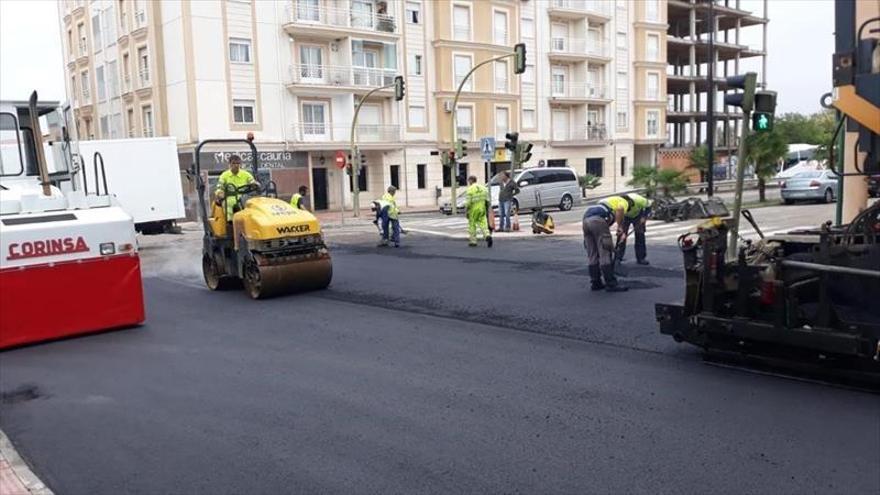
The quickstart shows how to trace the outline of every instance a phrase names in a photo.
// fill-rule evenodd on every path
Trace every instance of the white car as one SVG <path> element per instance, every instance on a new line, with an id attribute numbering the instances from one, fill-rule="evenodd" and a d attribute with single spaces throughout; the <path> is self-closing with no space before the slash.
<path id="1" fill-rule="evenodd" d="M 575 171 L 567 167 L 540 167 L 517 170 L 513 171 L 513 179 L 521 191 L 513 199 L 515 207 L 521 211 L 533 210 L 539 206 L 545 208 L 558 208 L 563 211 L 570 210 L 575 204 L 579 204 L 582 194 Z M 501 180 L 501 173 L 494 176 L 489 182 L 491 196 L 492 208 L 497 207 Z M 460 211 L 464 209 L 466 186 L 460 186 L 456 205 Z M 447 197 L 441 204 L 440 211 L 446 214 L 451 214 L 451 202 Z"/>

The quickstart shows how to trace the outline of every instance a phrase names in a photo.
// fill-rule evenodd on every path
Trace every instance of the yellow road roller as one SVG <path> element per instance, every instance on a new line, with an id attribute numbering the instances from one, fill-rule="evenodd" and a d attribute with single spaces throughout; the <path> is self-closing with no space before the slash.
<path id="1" fill-rule="evenodd" d="M 275 184 L 269 180 L 259 183 L 259 155 L 250 135 L 248 140 L 232 139 L 215 139 L 202 141 L 197 146 L 192 170 L 197 186 L 200 214 L 204 228 L 202 265 L 206 286 L 212 290 L 225 290 L 243 285 L 248 295 L 255 299 L 289 293 L 323 289 L 330 284 L 332 277 L 331 259 L 318 221 L 310 212 L 293 208 L 286 202 L 278 199 Z M 207 182 L 201 174 L 200 153 L 203 146 L 210 144 L 243 144 L 250 146 L 252 173 L 257 182 L 239 187 L 227 185 L 222 198 L 214 200 L 214 194 L 206 193 Z M 227 211 L 233 211 L 232 218 L 227 218 Z"/>

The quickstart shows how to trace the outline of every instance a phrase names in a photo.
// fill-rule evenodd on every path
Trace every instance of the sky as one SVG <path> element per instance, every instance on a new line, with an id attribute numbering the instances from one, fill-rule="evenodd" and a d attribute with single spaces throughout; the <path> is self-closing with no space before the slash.
<path id="1" fill-rule="evenodd" d="M 821 95 L 831 90 L 831 58 L 833 50 L 833 0 L 769 0 L 768 57 L 768 89 L 778 91 L 777 113 L 790 112 L 812 113 L 820 110 L 819 101 Z M 32 90 L 37 89 L 42 100 L 65 100 L 64 72 L 58 14 L 55 0 L 0 0 L 0 99 L 26 100 Z M 760 26 L 743 30 L 743 41 L 753 46 L 760 46 L 761 36 Z M 741 0 L 742 8 L 761 14 L 763 0 Z M 743 65 L 743 69 L 761 69 L 756 59 Z"/>

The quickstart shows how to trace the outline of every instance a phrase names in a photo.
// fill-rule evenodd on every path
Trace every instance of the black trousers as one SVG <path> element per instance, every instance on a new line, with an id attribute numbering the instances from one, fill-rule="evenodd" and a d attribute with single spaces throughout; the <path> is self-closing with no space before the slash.
<path id="1" fill-rule="evenodd" d="M 623 229 L 627 231 L 631 225 L 633 227 L 635 238 L 635 249 L 636 259 L 639 261 L 646 259 L 646 241 L 645 237 L 646 227 L 641 217 L 633 218 L 626 218 L 625 216 Z M 626 250 L 626 242 L 622 242 L 618 247 L 618 251 L 617 255 L 619 260 L 623 258 Z"/>

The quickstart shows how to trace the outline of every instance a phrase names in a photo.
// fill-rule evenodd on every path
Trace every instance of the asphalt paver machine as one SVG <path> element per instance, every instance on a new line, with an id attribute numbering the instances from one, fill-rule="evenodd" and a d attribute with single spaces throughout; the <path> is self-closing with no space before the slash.
<path id="1" fill-rule="evenodd" d="M 204 229 L 202 266 L 206 286 L 212 290 L 230 289 L 243 284 L 248 296 L 257 299 L 287 293 L 324 289 L 331 283 L 332 267 L 329 251 L 324 242 L 321 226 L 315 216 L 306 210 L 296 209 L 286 202 L 277 198 L 275 185 L 270 181 L 246 185 L 239 188 L 228 186 L 223 199 L 215 200 L 214 195 L 207 191 L 207 178 L 202 176 L 200 159 L 201 149 L 206 145 L 244 144 L 250 148 L 252 175 L 259 178 L 259 154 L 251 138 L 246 140 L 236 139 L 217 139 L 202 141 L 196 146 L 192 172 L 197 182 L 200 215 Z M 231 218 L 227 218 L 227 210 L 235 210 Z M 235 201 L 236 205 L 226 205 L 230 201 Z"/>
<path id="2" fill-rule="evenodd" d="M 830 148 L 829 164 L 843 180 L 837 223 L 827 222 L 815 228 L 790 232 L 780 236 L 764 237 L 751 215 L 745 215 L 761 238 L 756 243 L 729 238 L 728 232 L 732 219 L 713 218 L 678 239 L 684 260 L 685 296 L 681 304 L 657 304 L 655 310 L 661 333 L 705 349 L 707 355 L 750 368 L 768 365 L 774 370 L 804 372 L 824 379 L 828 377 L 855 379 L 874 388 L 880 387 L 880 202 L 868 203 L 868 177 L 880 172 L 880 42 L 871 26 L 880 27 L 880 12 L 866 14 L 858 9 L 876 6 L 873 2 L 840 1 L 836 5 L 837 52 L 834 57 L 834 89 L 831 105 L 838 111 L 839 124 Z M 736 259 L 728 259 L 728 243 L 737 242 Z"/>

